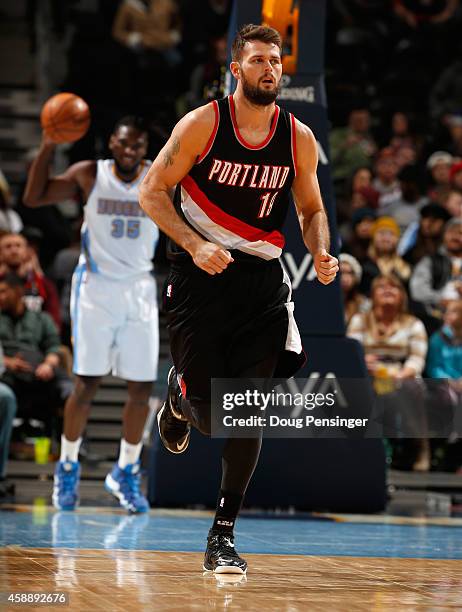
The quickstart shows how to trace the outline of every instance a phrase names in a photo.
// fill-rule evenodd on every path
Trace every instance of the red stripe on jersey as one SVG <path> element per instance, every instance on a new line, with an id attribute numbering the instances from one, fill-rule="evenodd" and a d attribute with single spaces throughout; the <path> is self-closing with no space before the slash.
<path id="1" fill-rule="evenodd" d="M 292 154 L 294 170 L 295 176 L 297 176 L 297 161 L 296 138 L 296 128 L 294 115 L 291 112 L 290 116 L 291 120 L 291 132 L 292 150 Z"/>
<path id="2" fill-rule="evenodd" d="M 267 232 L 256 228 L 232 216 L 225 212 L 207 198 L 189 174 L 182 179 L 181 184 L 193 200 L 207 215 L 216 224 L 226 229 L 251 242 L 259 241 L 259 240 L 268 242 L 282 249 L 285 243 L 284 235 L 277 231 Z"/>
<path id="3" fill-rule="evenodd" d="M 208 141 L 204 150 L 201 154 L 197 160 L 197 164 L 203 161 L 203 160 L 207 155 L 212 147 L 218 130 L 219 124 L 219 118 L 220 120 L 218 104 L 215 99 L 212 103 L 214 109 L 215 115 L 215 121 L 213 130 Z"/>
<path id="4" fill-rule="evenodd" d="M 228 99 L 229 99 L 230 114 L 235 134 L 239 142 L 244 146 L 248 148 L 253 150 L 257 150 L 265 147 L 269 143 L 273 136 L 276 129 L 277 124 L 280 110 L 276 104 L 270 131 L 264 141 L 257 145 L 253 145 L 247 142 L 242 136 L 239 131 L 236 118 L 234 101 L 233 99 L 233 95 L 231 94 Z"/>

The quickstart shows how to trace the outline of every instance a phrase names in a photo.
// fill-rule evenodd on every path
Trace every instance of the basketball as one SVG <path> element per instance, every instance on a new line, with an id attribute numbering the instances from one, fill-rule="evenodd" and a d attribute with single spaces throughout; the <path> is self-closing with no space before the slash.
<path id="1" fill-rule="evenodd" d="M 74 142 L 82 138 L 89 128 L 90 122 L 90 112 L 89 107 L 83 99 L 72 93 L 60 93 L 47 100 L 42 109 L 41 116 L 41 125 L 46 135 L 56 143 Z"/>

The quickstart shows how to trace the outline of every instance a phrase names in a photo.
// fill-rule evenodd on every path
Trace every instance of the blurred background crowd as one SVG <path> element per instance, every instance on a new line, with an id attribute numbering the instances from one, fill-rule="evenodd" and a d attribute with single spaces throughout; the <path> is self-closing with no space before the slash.
<path id="1" fill-rule="evenodd" d="M 408 382 L 422 376 L 448 379 L 444 402 L 460 406 L 462 394 L 462 47 L 460 36 L 462 9 L 458 0 L 330 0 L 326 28 L 326 82 L 330 128 L 330 156 L 339 231 L 340 281 L 343 293 L 347 334 L 363 342 L 368 370 L 374 378 Z M 36 87 L 40 102 L 58 91 L 72 91 L 85 99 L 92 110 L 92 125 L 84 139 L 62 149 L 57 167 L 83 159 L 107 156 L 106 143 L 115 121 L 125 114 L 143 115 L 150 127 L 150 158 L 161 148 L 175 122 L 188 110 L 223 95 L 230 0 L 30 0 L 24 4 L 29 52 L 37 58 Z M 78 257 L 82 204 L 79 200 L 31 210 L 22 204 L 22 192 L 33 151 L 24 151 L 22 177 L 0 168 L 0 338 L 5 357 L 0 396 L 11 424 L 15 413 L 11 389 L 18 400 L 14 441 L 29 434 L 37 420 L 46 433 L 58 437 L 60 408 L 69 392 L 71 353 L 69 310 L 70 279 Z M 396 443 L 391 461 L 397 469 L 458 471 L 462 463 L 460 443 L 449 434 L 444 441 L 416 440 L 414 452 L 402 452 Z M 41 367 L 48 354 L 56 354 L 58 363 L 51 378 Z M 156 257 L 158 275 L 165 264 L 162 242 Z M 6 454 L 0 464 L 0 478 L 5 477 Z M 25 280 L 19 287 L 12 272 Z M 24 356 L 25 365 L 18 362 L 19 348 Z M 0 150 L 8 147 L 0 138 Z"/>

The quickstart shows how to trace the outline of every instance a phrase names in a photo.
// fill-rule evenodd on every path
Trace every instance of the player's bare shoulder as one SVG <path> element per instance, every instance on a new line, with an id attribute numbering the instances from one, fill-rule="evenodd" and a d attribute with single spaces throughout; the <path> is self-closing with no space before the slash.
<path id="1" fill-rule="evenodd" d="M 297 139 L 297 144 L 304 144 L 309 145 L 316 147 L 316 140 L 314 135 L 311 129 L 305 124 L 296 118 L 294 116 L 295 122 L 295 128 Z"/>
<path id="2" fill-rule="evenodd" d="M 297 161 L 297 166 L 303 166 L 304 168 L 311 167 L 316 168 L 318 160 L 317 144 L 316 139 L 311 129 L 306 124 L 295 118 L 295 131 L 296 139 Z"/>
<path id="3" fill-rule="evenodd" d="M 165 163 L 170 163 L 169 152 L 173 153 L 182 146 L 187 148 L 197 159 L 202 154 L 215 128 L 217 113 L 214 103 L 209 103 L 186 114 L 178 123 L 172 133 L 171 144 L 171 150 L 166 151 L 164 158 Z"/>

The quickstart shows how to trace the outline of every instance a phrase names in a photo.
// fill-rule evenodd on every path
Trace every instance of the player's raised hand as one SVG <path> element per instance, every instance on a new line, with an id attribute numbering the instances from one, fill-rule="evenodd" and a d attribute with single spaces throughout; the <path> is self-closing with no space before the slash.
<path id="1" fill-rule="evenodd" d="M 230 263 L 234 261 L 229 251 L 213 243 L 204 241 L 200 243 L 192 254 L 193 260 L 196 266 L 212 275 L 218 274 L 224 271 Z"/>
<path id="2" fill-rule="evenodd" d="M 314 264 L 319 282 L 325 285 L 330 284 L 334 280 L 339 269 L 338 263 L 338 259 L 329 254 L 325 249 L 323 249 L 314 255 Z"/>

